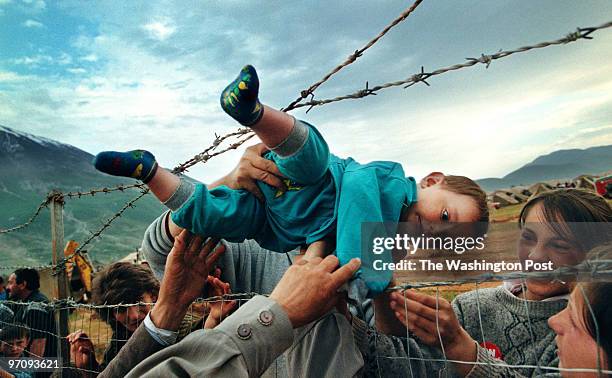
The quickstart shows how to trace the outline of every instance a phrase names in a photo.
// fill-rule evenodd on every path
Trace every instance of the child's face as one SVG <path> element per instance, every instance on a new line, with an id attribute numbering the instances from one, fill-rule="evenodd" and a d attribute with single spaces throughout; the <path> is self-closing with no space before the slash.
<path id="1" fill-rule="evenodd" d="M 557 335 L 555 340 L 558 348 L 559 364 L 559 368 L 597 368 L 597 352 L 602 356 L 602 369 L 607 369 L 607 363 L 603 349 L 599 347 L 588 331 L 584 318 L 585 314 L 589 314 L 588 309 L 585 310 L 584 296 L 580 287 L 576 287 L 573 291 L 567 307 L 562 311 L 548 319 L 548 323 Z M 592 373 L 578 372 L 574 373 L 566 371 L 561 373 L 563 377 L 597 377 L 598 373 Z"/>
<path id="2" fill-rule="evenodd" d="M 475 200 L 466 195 L 458 194 L 445 189 L 443 185 L 444 175 L 440 173 L 432 173 L 423 179 L 420 183 L 418 189 L 417 202 L 411 206 L 404 220 L 413 223 L 417 225 L 417 230 L 427 236 L 452 235 L 452 223 L 474 222 L 479 219 L 479 211 Z"/>
<path id="3" fill-rule="evenodd" d="M 23 352 L 27 346 L 28 342 L 28 338 L 24 337 L 18 339 L 7 341 L 9 342 L 0 342 L 0 351 L 5 357 L 9 357 L 14 358 L 21 356 Z"/>

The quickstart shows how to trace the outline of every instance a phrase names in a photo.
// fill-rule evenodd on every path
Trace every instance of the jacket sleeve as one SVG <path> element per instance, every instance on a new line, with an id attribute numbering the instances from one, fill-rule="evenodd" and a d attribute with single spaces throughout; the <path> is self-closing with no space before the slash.
<path id="1" fill-rule="evenodd" d="M 119 351 L 117 355 L 112 359 L 98 377 L 120 377 L 124 376 L 135 366 L 141 361 L 157 352 L 164 347 L 153 339 L 145 328 L 143 323 L 141 324 L 123 347 Z"/>
<path id="2" fill-rule="evenodd" d="M 168 347 L 149 357 L 136 366 L 126 377 L 206 376 L 227 377 L 256 377 L 261 375 L 274 360 L 292 344 L 294 336 L 292 326 L 284 310 L 274 300 L 261 296 L 255 296 L 214 329 L 195 331 L 175 345 Z"/>

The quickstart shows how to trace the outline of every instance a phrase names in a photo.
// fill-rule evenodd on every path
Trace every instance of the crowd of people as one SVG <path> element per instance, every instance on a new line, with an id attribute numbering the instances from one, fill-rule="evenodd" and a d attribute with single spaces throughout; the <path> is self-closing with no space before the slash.
<path id="1" fill-rule="evenodd" d="M 405 175 L 400 165 L 392 162 L 359 163 L 332 155 L 317 128 L 259 102 L 259 82 L 254 68 L 247 65 L 221 95 L 222 109 L 243 125 L 251 128 L 265 144 L 248 148 L 237 168 L 223 178 L 207 186 L 182 179 L 159 167 L 152 154 L 142 150 L 99 153 L 94 162 L 96 168 L 106 173 L 140 179 L 170 209 L 153 221 L 145 233 L 141 249 L 148 264 L 114 263 L 95 275 L 91 301 L 100 316 L 114 332 L 101 361 L 97 360 L 93 342 L 83 330 L 76 330 L 63 341 L 70 343 L 71 365 L 62 372 L 88 377 L 249 376 L 325 377 L 334 376 L 392 376 L 435 377 L 445 374 L 462 377 L 515 377 L 572 376 L 572 369 L 581 369 L 577 376 L 598 376 L 591 369 L 608 370 L 612 360 L 612 283 L 603 281 L 583 282 L 572 276 L 542 277 L 505 282 L 497 287 L 472 290 L 449 301 L 414 290 L 387 290 L 395 285 L 391 272 L 372 269 L 371 256 L 360 249 L 362 222 L 408 222 L 419 235 L 482 236 L 487 230 L 489 216 L 485 193 L 469 178 L 432 172 L 419 182 Z M 519 219 L 518 259 L 593 271 L 593 264 L 612 260 L 612 209 L 607 201 L 593 192 L 564 188 L 536 195 L 523 206 Z M 57 344 L 54 318 L 39 290 L 38 272 L 22 268 L 9 276 L 7 287 L 12 308 L 0 304 L 2 356 L 57 356 Z M 393 248 L 385 248 L 377 258 L 395 263 L 405 256 Z M 240 302 L 231 293 L 262 293 Z M 203 302 L 196 301 L 201 297 L 214 298 Z"/>

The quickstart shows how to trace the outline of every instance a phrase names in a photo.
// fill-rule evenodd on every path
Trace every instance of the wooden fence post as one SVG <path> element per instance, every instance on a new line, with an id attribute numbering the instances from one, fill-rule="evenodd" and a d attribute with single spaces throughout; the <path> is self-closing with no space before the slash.
<path id="1" fill-rule="evenodd" d="M 63 247 L 64 249 L 64 236 L 63 213 L 64 198 L 60 193 L 53 191 L 51 195 L 50 207 L 51 219 L 52 260 L 54 265 L 64 258 Z M 62 366 L 68 365 L 70 361 L 69 347 L 66 338 L 68 334 L 68 310 L 60 310 L 54 312 L 58 337 L 58 349 L 60 355 Z M 67 278 L 65 271 L 60 267 L 56 274 L 56 278 L 53 292 L 55 298 L 61 300 L 67 298 L 68 291 Z"/>

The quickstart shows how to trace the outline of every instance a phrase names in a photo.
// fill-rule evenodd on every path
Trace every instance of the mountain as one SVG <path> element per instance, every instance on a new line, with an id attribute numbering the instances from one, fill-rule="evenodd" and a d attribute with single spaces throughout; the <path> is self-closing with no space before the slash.
<path id="1" fill-rule="evenodd" d="M 96 171 L 91 164 L 92 155 L 75 147 L 8 128 L 0 125 L 0 197 L 1 218 L 0 230 L 24 223 L 34 212 L 37 206 L 51 190 L 56 189 L 63 192 L 88 190 L 92 188 L 112 187 L 121 184 L 132 184 L 136 181 L 109 176 Z M 123 213 L 104 233 L 86 248 L 95 261 L 108 262 L 132 252 L 139 247 L 146 228 L 164 209 L 152 195 L 146 195 Z M 100 193 L 94 197 L 66 198 L 64 210 L 64 239 L 82 242 L 123 206 L 128 201 L 140 193 L 138 189 L 129 189 L 124 192 Z M 38 265 L 51 263 L 50 223 L 50 212 L 44 208 L 39 217 L 28 228 L 5 234 L 0 234 L 0 266 L 15 265 Z"/>
<path id="2" fill-rule="evenodd" d="M 527 185 L 548 180 L 562 180 L 571 179 L 582 174 L 597 174 L 608 171 L 612 168 L 612 145 L 606 146 L 593 147 L 585 149 L 572 149 L 556 151 L 546 155 L 540 156 L 531 162 L 501 178 L 488 178 L 477 180 L 478 184 L 486 191 L 492 191 L 517 185 Z"/>

